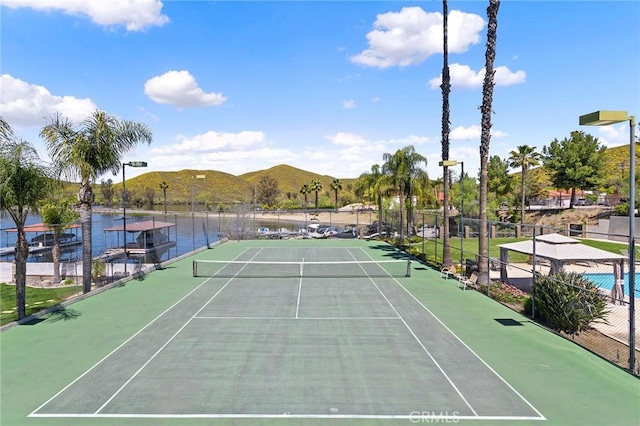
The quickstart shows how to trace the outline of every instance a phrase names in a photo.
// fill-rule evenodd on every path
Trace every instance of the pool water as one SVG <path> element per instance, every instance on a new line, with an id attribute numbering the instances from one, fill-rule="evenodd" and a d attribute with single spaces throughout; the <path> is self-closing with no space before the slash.
<path id="1" fill-rule="evenodd" d="M 608 290 L 612 290 L 614 282 L 614 278 L 613 273 L 607 274 L 590 274 L 586 273 L 582 275 L 588 279 L 600 286 L 600 288 Z M 640 294 L 640 273 L 635 273 L 635 284 L 636 294 Z M 628 275 L 625 275 L 625 287 L 624 285 L 625 294 L 629 294 L 629 284 Z"/>

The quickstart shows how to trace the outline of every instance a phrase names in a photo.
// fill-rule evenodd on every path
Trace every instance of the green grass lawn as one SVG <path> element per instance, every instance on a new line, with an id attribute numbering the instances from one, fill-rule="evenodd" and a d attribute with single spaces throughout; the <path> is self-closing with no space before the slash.
<path id="1" fill-rule="evenodd" d="M 499 258 L 500 249 L 498 246 L 504 244 L 520 241 L 527 240 L 527 238 L 504 237 L 502 238 L 491 238 L 489 247 L 490 257 Z M 469 238 L 463 240 L 464 258 L 475 260 L 476 255 L 479 251 L 478 246 L 478 238 Z M 436 255 L 441 259 L 443 250 L 442 239 L 434 240 L 424 240 L 424 252 L 428 255 Z M 458 238 L 451 238 L 450 241 L 451 254 L 454 261 L 459 261 L 460 257 L 461 240 Z M 529 259 L 527 255 L 511 252 L 510 251 L 509 256 L 511 262 L 525 262 Z M 416 247 L 421 250 L 423 241 L 411 243 L 412 247 Z"/>
<path id="2" fill-rule="evenodd" d="M 26 315 L 30 315 L 39 311 L 55 305 L 62 302 L 71 296 L 82 293 L 82 288 L 74 285 L 55 288 L 42 288 L 26 287 Z M 17 319 L 15 285 L 0 284 L 0 325 L 4 325 Z"/>
<path id="3" fill-rule="evenodd" d="M 585 245 L 611 252 L 617 254 L 621 254 L 621 250 L 627 250 L 629 246 L 625 243 L 599 240 L 582 239 L 579 241 Z M 529 240 L 531 238 L 525 238 L 505 237 L 503 238 L 491 238 L 489 250 L 492 258 L 499 258 L 500 249 L 499 245 L 521 241 Z M 426 255 L 437 255 L 438 258 L 442 258 L 443 243 L 442 239 L 435 240 L 432 239 L 428 240 L 424 240 L 424 251 Z M 478 250 L 478 238 L 468 238 L 463 241 L 464 258 L 475 260 Z M 450 241 L 451 254 L 454 262 L 458 262 L 460 258 L 460 254 L 461 242 L 459 238 L 451 238 Z M 509 251 L 509 261 L 515 263 L 524 262 L 528 262 L 528 255 Z M 422 251 L 423 241 L 412 242 L 411 246 Z M 636 248 L 636 257 L 640 257 L 640 248 Z"/>

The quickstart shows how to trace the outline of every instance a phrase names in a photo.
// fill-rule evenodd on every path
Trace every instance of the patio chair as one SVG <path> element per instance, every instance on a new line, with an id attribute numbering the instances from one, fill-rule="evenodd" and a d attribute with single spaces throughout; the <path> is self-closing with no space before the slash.
<path id="1" fill-rule="evenodd" d="M 449 279 L 450 277 L 457 278 L 459 275 L 456 270 L 455 266 L 444 266 L 440 271 L 440 277 L 442 278 Z"/>
<path id="2" fill-rule="evenodd" d="M 478 277 L 477 273 L 473 272 L 470 277 L 462 277 L 462 278 L 458 280 L 458 288 L 462 288 L 463 292 L 465 290 L 467 286 L 473 287 L 475 288 Z"/>
<path id="3" fill-rule="evenodd" d="M 494 258 L 490 258 L 489 264 L 490 268 L 490 270 L 495 271 L 499 271 L 500 269 L 500 264 L 501 264 L 500 260 Z"/>

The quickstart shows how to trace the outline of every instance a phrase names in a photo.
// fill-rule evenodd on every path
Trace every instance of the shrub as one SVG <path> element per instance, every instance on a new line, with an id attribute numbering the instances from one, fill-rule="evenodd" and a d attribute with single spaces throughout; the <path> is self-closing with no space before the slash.
<path id="1" fill-rule="evenodd" d="M 106 269 L 106 263 L 103 259 L 94 260 L 92 267 L 91 275 L 92 279 L 97 286 L 100 286 L 101 280 L 105 275 Z"/>
<path id="2" fill-rule="evenodd" d="M 519 304 L 524 306 L 529 296 L 529 295 L 516 287 L 509 284 L 497 282 L 498 283 L 492 283 L 490 289 L 490 297 L 502 303 L 506 303 Z M 479 291 L 486 294 L 487 290 L 487 285 L 480 285 Z"/>
<path id="3" fill-rule="evenodd" d="M 591 281 L 575 273 L 561 271 L 554 275 L 541 277 L 536 280 L 535 295 L 535 309 L 545 323 L 552 329 L 573 335 L 589 329 L 592 322 L 606 322 L 604 317 L 608 312 L 606 308 L 606 295 L 599 291 L 599 287 Z"/>

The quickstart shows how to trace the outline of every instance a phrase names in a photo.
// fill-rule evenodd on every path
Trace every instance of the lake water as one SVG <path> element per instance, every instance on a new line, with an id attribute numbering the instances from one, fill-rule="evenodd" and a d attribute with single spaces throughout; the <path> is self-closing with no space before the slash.
<path id="1" fill-rule="evenodd" d="M 217 212 L 198 212 L 193 216 L 188 213 L 162 215 L 164 214 L 150 215 L 138 213 L 133 209 L 127 209 L 127 224 L 143 220 L 154 220 L 173 223 L 177 225 L 169 229 L 169 239 L 177 243 L 175 248 L 170 249 L 169 256 L 171 258 L 184 254 L 217 241 L 219 234 L 234 239 L 243 239 L 255 237 L 256 230 L 261 227 L 267 227 L 273 230 L 284 228 L 293 230 L 304 229 L 311 218 L 311 214 L 304 220 L 294 222 L 282 219 L 279 213 L 255 212 L 229 212 L 225 215 Z M 107 227 L 122 226 L 123 219 L 122 213 L 115 210 L 113 214 L 101 213 L 92 213 L 92 233 L 93 257 L 100 255 L 108 249 L 123 246 L 122 233 L 114 232 L 103 232 Z M 0 247 L 14 247 L 17 233 L 6 231 L 16 227 L 11 218 L 4 211 L 0 216 Z M 81 244 L 64 253 L 62 260 L 67 261 L 79 260 L 81 256 Z M 40 223 L 42 219 L 37 215 L 30 215 L 26 221 L 26 225 Z M 30 256 L 29 261 L 50 261 L 50 256 Z M 132 243 L 138 234 L 128 233 L 127 241 Z M 81 241 L 81 229 L 77 228 L 68 231 L 76 234 Z M 370 215 L 360 215 L 360 225 L 365 225 L 363 221 Z M 27 239 L 35 238 L 36 233 L 27 233 Z M 329 220 L 326 224 L 331 225 L 331 213 L 329 213 Z M 9 260 L 13 257 L 5 257 L 1 260 Z"/>
<path id="2" fill-rule="evenodd" d="M 188 215 L 159 215 L 153 216 L 143 215 L 127 216 L 127 224 L 142 220 L 154 220 L 175 223 L 175 227 L 168 228 L 169 239 L 177 242 L 176 247 L 171 249 L 169 257 L 175 257 L 212 243 L 218 239 L 218 232 L 231 235 L 231 229 L 235 235 L 239 231 L 247 233 L 254 229 L 253 224 L 244 223 L 240 220 L 222 217 L 218 222 L 218 214 L 198 215 L 193 216 Z M 105 227 L 122 226 L 123 220 L 122 214 L 105 214 L 93 213 L 92 218 L 92 251 L 94 257 L 100 255 L 107 249 L 122 246 L 122 232 L 104 232 Z M 5 212 L 0 219 L 0 247 L 14 247 L 16 240 L 17 234 L 6 230 L 16 227 L 14 222 Z M 74 249 L 64 254 L 67 260 L 79 259 L 81 254 L 81 244 Z M 40 216 L 30 215 L 26 221 L 27 225 L 41 222 Z M 66 231 L 76 234 L 81 240 L 81 230 L 79 228 Z M 127 242 L 133 242 L 137 234 L 128 233 Z M 27 233 L 27 239 L 35 238 L 36 233 Z M 44 260 L 31 256 L 28 261 Z M 3 260 L 7 260 L 6 256 Z"/>

